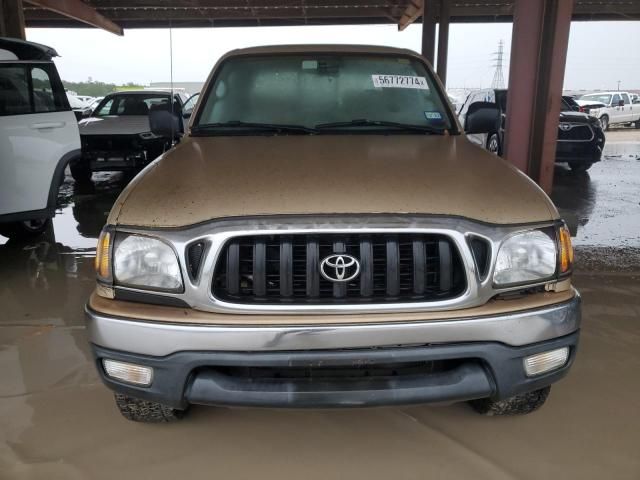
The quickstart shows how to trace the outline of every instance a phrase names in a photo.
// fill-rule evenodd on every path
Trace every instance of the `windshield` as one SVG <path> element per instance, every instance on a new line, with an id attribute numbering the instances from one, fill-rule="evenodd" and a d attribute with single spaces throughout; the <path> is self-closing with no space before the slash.
<path id="1" fill-rule="evenodd" d="M 599 102 L 604 104 L 607 105 L 610 103 L 611 99 L 611 95 L 609 94 L 592 94 L 590 95 L 585 95 L 580 98 L 582 100 L 586 100 L 595 102 Z"/>
<path id="2" fill-rule="evenodd" d="M 120 116 L 139 115 L 148 115 L 150 109 L 162 109 L 171 110 L 169 99 L 169 95 L 145 94 L 121 94 L 105 98 L 95 111 L 94 116 L 103 116 L 116 115 Z"/>
<path id="3" fill-rule="evenodd" d="M 393 124 L 416 126 L 433 131 L 451 128 L 449 113 L 430 74 L 421 62 L 410 57 L 394 56 L 342 54 L 282 55 L 231 58 L 223 63 L 207 93 L 205 102 L 194 125 L 194 129 L 208 125 L 217 125 L 231 122 L 238 124 L 274 124 L 314 129 L 318 126 L 339 129 L 385 130 L 403 128 Z M 418 128 L 413 128 L 412 133 L 425 133 Z"/>

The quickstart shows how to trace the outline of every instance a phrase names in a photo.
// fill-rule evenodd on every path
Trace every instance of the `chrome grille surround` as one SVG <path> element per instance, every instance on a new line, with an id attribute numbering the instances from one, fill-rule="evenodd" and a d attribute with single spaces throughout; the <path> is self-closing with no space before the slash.
<path id="1" fill-rule="evenodd" d="M 203 240 L 207 245 L 206 252 L 200 268 L 200 274 L 195 278 L 184 275 L 184 293 L 161 293 L 161 295 L 180 299 L 194 309 L 210 312 L 238 314 L 347 314 L 440 311 L 469 308 L 482 305 L 497 294 L 522 289 L 522 285 L 500 288 L 493 286 L 492 281 L 497 253 L 502 241 L 514 234 L 532 229 L 554 227 L 558 221 L 551 221 L 514 225 L 492 225 L 458 217 L 415 215 L 345 215 L 240 217 L 213 221 L 182 228 L 147 228 L 123 226 L 116 226 L 117 233 L 136 234 L 159 238 L 171 244 L 177 253 L 183 273 L 187 271 L 187 246 Z M 281 304 L 271 305 L 232 303 L 215 298 L 211 292 L 215 265 L 224 244 L 232 238 L 250 235 L 285 235 L 325 233 L 345 234 L 352 233 L 403 233 L 434 234 L 447 236 L 456 246 L 460 254 L 466 275 L 466 290 L 455 298 L 440 301 L 354 304 Z M 485 239 L 491 246 L 488 272 L 482 279 L 478 273 L 468 241 L 473 237 Z M 116 286 L 115 289 L 144 293 L 159 293 L 152 290 Z M 554 278 L 533 284 L 527 284 L 527 288 L 556 282 Z"/>

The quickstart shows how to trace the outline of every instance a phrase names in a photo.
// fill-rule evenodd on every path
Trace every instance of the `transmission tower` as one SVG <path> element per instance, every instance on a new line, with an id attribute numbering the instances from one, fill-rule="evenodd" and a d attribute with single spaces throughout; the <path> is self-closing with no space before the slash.
<path id="1" fill-rule="evenodd" d="M 497 89 L 504 89 L 505 85 L 503 73 L 503 57 L 504 53 L 503 50 L 504 44 L 503 40 L 499 40 L 498 51 L 493 53 L 494 59 L 494 64 L 495 70 L 493 79 L 492 84 L 492 88 Z"/>

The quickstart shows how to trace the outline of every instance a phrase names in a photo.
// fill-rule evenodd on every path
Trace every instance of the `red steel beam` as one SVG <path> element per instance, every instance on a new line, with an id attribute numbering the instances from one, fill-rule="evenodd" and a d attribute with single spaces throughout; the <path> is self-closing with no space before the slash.
<path id="1" fill-rule="evenodd" d="M 537 182 L 549 194 L 552 189 L 558 126 L 570 25 L 574 0 L 516 0 L 515 4 L 507 106 L 505 157 Z"/>
<path id="2" fill-rule="evenodd" d="M 451 5 L 450 0 L 440 0 L 440 9 L 438 35 L 437 60 L 437 73 L 442 83 L 446 87 L 447 73 L 448 50 L 450 15 L 450 9 Z"/>
<path id="3" fill-rule="evenodd" d="M 79 21 L 86 24 L 105 30 L 120 36 L 124 34 L 123 30 L 121 27 L 99 13 L 95 9 L 79 0 L 25 0 L 29 3 Z"/>
<path id="4" fill-rule="evenodd" d="M 429 61 L 432 66 L 434 65 L 435 51 L 435 27 L 436 23 L 435 0 L 423 0 L 422 36 L 421 54 Z"/>

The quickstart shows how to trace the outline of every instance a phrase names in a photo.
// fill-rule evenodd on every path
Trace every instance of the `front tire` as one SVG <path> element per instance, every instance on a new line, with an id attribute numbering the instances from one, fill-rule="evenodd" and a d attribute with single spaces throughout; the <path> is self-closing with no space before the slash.
<path id="1" fill-rule="evenodd" d="M 497 155 L 500 156 L 502 153 L 499 136 L 497 133 L 492 133 L 489 137 L 487 141 L 487 149 L 488 151 Z"/>
<path id="2" fill-rule="evenodd" d="M 601 124 L 603 131 L 608 131 L 609 129 L 609 118 L 607 115 L 603 115 L 600 119 Z"/>
<path id="3" fill-rule="evenodd" d="M 533 412 L 539 409 L 547 400 L 551 387 L 549 386 L 541 389 L 516 395 L 503 400 L 494 401 L 488 398 L 484 399 L 473 400 L 469 402 L 472 408 L 477 412 L 483 415 L 488 416 L 525 415 Z"/>
<path id="4" fill-rule="evenodd" d="M 28 239 L 36 237 L 44 233 L 50 224 L 50 219 L 36 219 L 17 222 L 13 222 L 4 224 L 0 224 L 0 235 L 13 239 L 20 240 Z"/>
<path id="5" fill-rule="evenodd" d="M 123 394 L 115 393 L 114 395 L 116 404 L 120 412 L 126 419 L 137 422 L 148 423 L 165 423 L 178 421 L 184 417 L 186 411 L 175 409 L 159 403 L 140 399 Z"/>

